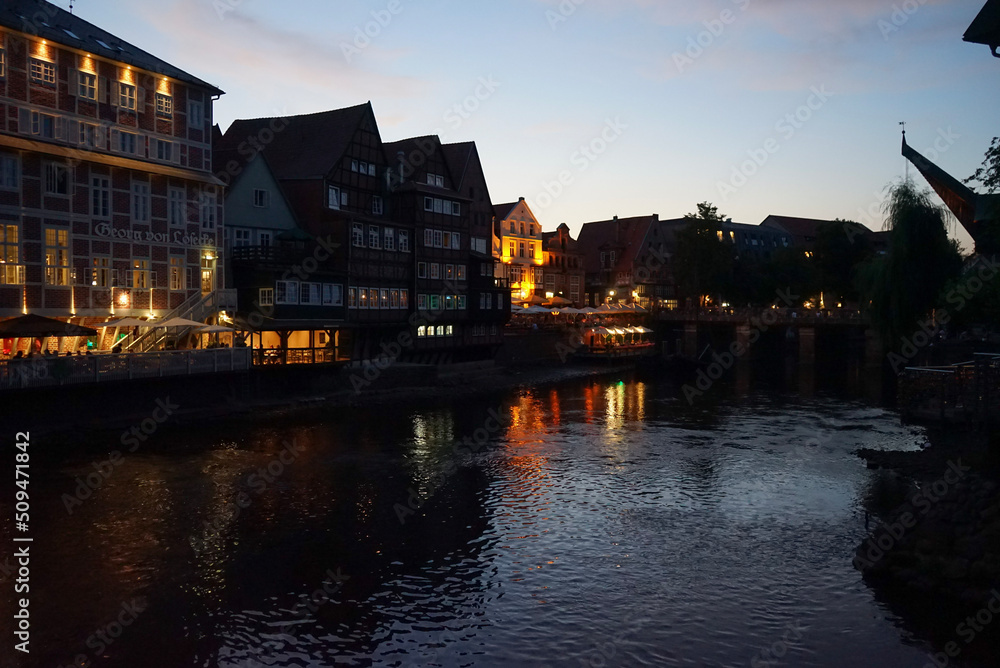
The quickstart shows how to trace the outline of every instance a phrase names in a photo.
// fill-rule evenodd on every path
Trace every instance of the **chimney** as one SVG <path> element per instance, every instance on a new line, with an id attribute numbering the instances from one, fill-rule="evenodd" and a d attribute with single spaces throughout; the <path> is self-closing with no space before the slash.
<path id="1" fill-rule="evenodd" d="M 620 243 L 620 225 L 619 218 L 616 214 L 613 218 L 613 221 L 615 229 L 615 240 L 616 244 Z"/>
<path id="2" fill-rule="evenodd" d="M 519 202 L 524 202 L 525 200 L 525 198 L 523 197 L 519 197 Z"/>

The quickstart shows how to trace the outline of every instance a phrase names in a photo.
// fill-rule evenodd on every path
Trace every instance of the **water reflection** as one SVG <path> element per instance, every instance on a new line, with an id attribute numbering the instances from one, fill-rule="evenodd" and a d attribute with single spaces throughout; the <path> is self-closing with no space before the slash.
<path id="1" fill-rule="evenodd" d="M 38 557 L 39 658 L 60 666 L 87 649 L 86 638 L 133 596 L 148 600 L 148 609 L 99 660 L 105 666 L 538 665 L 577 666 L 614 647 L 612 665 L 745 665 L 797 622 L 808 628 L 784 660 L 796 666 L 863 665 L 923 666 L 920 641 L 909 647 L 849 562 L 863 531 L 863 500 L 878 486 L 852 453 L 857 447 L 916 447 L 922 435 L 883 411 L 818 392 L 808 401 L 779 391 L 737 390 L 723 382 L 693 407 L 666 380 L 627 378 L 519 392 L 496 403 L 473 401 L 433 410 L 376 409 L 333 412 L 308 422 L 177 430 L 135 455 L 70 517 L 57 499 L 90 464 L 89 454 L 71 455 L 36 481 L 41 499 L 38 541 L 50 547 Z M 475 440 L 495 414 L 504 427 Z"/>

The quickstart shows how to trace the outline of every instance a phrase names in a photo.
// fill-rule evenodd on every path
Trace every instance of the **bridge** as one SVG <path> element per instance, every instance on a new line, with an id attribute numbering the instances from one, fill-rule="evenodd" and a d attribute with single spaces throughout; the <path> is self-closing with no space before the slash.
<path id="1" fill-rule="evenodd" d="M 881 346 L 868 318 L 859 311 L 847 309 L 817 309 L 764 307 L 738 308 L 724 308 L 663 310 L 654 315 L 654 321 L 684 330 L 673 346 L 667 341 L 670 352 L 696 358 L 703 348 L 700 343 L 707 331 L 731 330 L 730 340 L 748 350 L 762 335 L 780 329 L 787 337 L 797 339 L 800 362 L 815 362 L 817 333 L 834 331 L 835 336 L 864 339 L 866 357 L 870 362 L 879 363 L 882 353 Z"/>

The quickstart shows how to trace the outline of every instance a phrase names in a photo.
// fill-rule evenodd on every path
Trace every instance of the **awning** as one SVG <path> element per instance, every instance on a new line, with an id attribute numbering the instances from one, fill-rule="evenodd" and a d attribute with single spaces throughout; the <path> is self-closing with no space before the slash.
<path id="1" fill-rule="evenodd" d="M 32 314 L 28 314 L 10 319 L 0 323 L 0 338 L 31 337 L 56 337 L 93 336 L 97 335 L 97 331 L 91 328 L 73 324 L 54 319 Z"/>

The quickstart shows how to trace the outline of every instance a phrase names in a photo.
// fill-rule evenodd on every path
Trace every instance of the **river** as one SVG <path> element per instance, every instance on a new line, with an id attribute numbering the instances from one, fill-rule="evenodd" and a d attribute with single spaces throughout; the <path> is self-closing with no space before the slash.
<path id="1" fill-rule="evenodd" d="M 23 666 L 205 667 L 318 666 L 925 666 L 932 646 L 910 632 L 851 567 L 854 548 L 865 538 L 865 501 L 877 492 L 879 476 L 852 453 L 859 448 L 918 449 L 928 436 L 842 384 L 827 389 L 812 376 L 806 384 L 723 382 L 689 405 L 674 383 L 626 374 L 438 406 L 381 406 L 203 427 L 161 425 L 144 440 L 98 443 L 34 442 L 32 463 L 31 656 L 15 655 L 8 633 L 0 657 Z M 0 502 L 5 546 L 12 531 L 10 497 Z M 7 577 L 0 596 L 8 620 L 15 602 Z"/>

